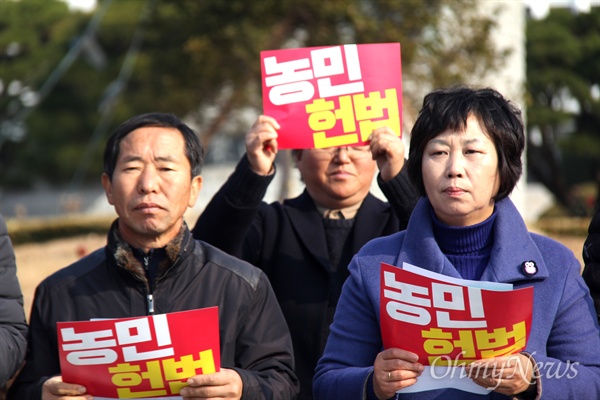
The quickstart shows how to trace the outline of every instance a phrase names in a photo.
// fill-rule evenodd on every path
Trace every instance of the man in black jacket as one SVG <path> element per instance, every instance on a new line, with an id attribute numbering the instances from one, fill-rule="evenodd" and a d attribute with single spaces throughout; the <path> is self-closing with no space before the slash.
<path id="1" fill-rule="evenodd" d="M 292 152 L 306 189 L 299 197 L 269 204 L 262 201 L 268 186 L 274 177 L 278 124 L 275 119 L 262 114 L 246 135 L 246 153 L 239 162 L 234 172 L 201 214 L 193 231 L 195 237 L 210 243 L 261 268 L 268 276 L 292 333 L 297 374 L 300 381 L 300 399 L 312 399 L 312 380 L 317 362 L 323 351 L 343 283 L 348 275 L 347 266 L 352 256 L 369 240 L 404 229 L 419 196 L 404 172 L 404 147 L 401 139 L 388 128 L 378 128 L 372 134 L 368 146 L 296 150 Z M 382 202 L 369 192 L 377 168 L 379 169 L 378 184 L 390 203 Z"/>
<path id="2" fill-rule="evenodd" d="M 27 326 L 23 306 L 23 298 L 16 272 L 16 262 L 12 244 L 7 232 L 7 227 L 1 214 L 0 216 L 0 361 L 0 398 L 4 398 L 5 387 L 15 373 L 25 357 Z"/>
<path id="3" fill-rule="evenodd" d="M 204 152 L 195 132 L 172 115 L 153 113 L 135 117 L 118 126 L 105 147 L 102 181 L 108 201 L 119 215 L 108 233 L 107 246 L 48 277 L 37 288 L 30 321 L 31 333 L 26 365 L 8 394 L 13 400 L 67 399 L 72 400 L 89 399 L 84 382 L 63 382 L 60 375 L 56 326 L 58 321 L 79 321 L 94 318 L 120 318 L 165 313 L 218 306 L 222 369 L 217 373 L 192 376 L 179 393 L 184 398 L 272 399 L 292 399 L 297 393 L 297 380 L 293 371 L 294 364 L 289 331 L 266 276 L 260 270 L 205 243 L 194 240 L 183 219 L 186 209 L 193 206 L 201 188 L 202 179 L 200 175 Z M 189 335 L 202 330 L 202 326 L 189 326 Z"/>

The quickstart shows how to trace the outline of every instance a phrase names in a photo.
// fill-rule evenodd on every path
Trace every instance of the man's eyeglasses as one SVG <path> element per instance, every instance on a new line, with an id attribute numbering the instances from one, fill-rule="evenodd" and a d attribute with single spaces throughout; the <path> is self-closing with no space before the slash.
<path id="1" fill-rule="evenodd" d="M 335 156 L 340 154 L 342 150 L 345 150 L 348 156 L 353 160 L 366 158 L 371 156 L 370 146 L 338 146 L 340 147 L 316 148 L 311 149 L 312 153 L 317 157 L 323 159 L 331 159 Z"/>

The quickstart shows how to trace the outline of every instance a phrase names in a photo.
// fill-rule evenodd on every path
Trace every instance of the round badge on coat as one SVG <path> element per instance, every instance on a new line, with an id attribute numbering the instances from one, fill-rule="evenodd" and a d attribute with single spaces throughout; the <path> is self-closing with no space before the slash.
<path id="1" fill-rule="evenodd" d="M 533 261 L 526 261 L 522 263 L 522 267 L 523 273 L 529 276 L 533 276 L 534 275 L 538 272 L 538 268 L 535 262 Z"/>

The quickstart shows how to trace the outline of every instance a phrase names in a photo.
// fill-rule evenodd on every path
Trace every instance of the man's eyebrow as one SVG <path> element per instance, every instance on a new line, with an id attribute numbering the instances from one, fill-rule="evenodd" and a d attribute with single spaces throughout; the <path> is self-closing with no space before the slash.
<path id="1" fill-rule="evenodd" d="M 168 162 L 175 162 L 177 159 L 171 155 L 167 155 L 163 156 L 160 156 L 156 158 L 157 161 Z"/>
<path id="2" fill-rule="evenodd" d="M 143 161 L 143 157 L 136 155 L 127 155 L 122 158 L 123 163 L 124 162 L 128 162 Z M 172 162 L 176 161 L 176 158 L 171 155 L 163 155 L 165 156 L 160 156 L 156 158 L 157 161 L 164 162 Z"/>
<path id="3" fill-rule="evenodd" d="M 123 162 L 127 162 L 140 161 L 142 160 L 141 156 L 133 155 L 124 155 L 121 160 Z"/>

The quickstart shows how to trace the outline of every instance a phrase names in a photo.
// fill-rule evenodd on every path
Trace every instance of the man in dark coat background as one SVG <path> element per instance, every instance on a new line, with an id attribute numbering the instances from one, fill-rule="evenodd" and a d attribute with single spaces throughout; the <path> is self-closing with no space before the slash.
<path id="1" fill-rule="evenodd" d="M 371 134 L 369 146 L 293 150 L 293 157 L 305 186 L 303 193 L 296 198 L 270 204 L 264 203 L 263 198 L 275 173 L 275 159 L 277 152 L 277 120 L 262 114 L 245 136 L 246 152 L 232 174 L 206 207 L 193 230 L 194 236 L 247 261 L 265 271 L 273 287 L 291 332 L 296 363 L 295 371 L 300 381 L 300 399 L 312 399 L 312 380 L 317 362 L 324 348 L 342 286 L 348 274 L 347 267 L 353 255 L 369 240 L 403 230 L 418 199 L 418 194 L 403 171 L 404 161 L 404 146 L 400 137 L 387 127 L 377 129 Z M 377 181 L 389 204 L 380 200 L 369 192 L 377 168 L 380 172 Z"/>

